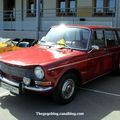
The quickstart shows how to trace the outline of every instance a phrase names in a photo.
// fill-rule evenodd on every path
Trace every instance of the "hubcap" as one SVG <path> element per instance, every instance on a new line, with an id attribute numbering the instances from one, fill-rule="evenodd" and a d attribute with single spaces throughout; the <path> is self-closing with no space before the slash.
<path id="1" fill-rule="evenodd" d="M 62 90 L 62 95 L 64 99 L 68 99 L 73 95 L 75 87 L 75 83 L 74 80 L 70 79 L 68 79 L 68 81 L 67 79 L 63 85 Z"/>

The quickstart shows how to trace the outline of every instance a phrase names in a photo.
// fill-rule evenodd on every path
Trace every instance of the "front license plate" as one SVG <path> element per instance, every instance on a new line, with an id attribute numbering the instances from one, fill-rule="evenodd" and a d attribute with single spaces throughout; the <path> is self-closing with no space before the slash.
<path id="1" fill-rule="evenodd" d="M 14 93 L 19 94 L 19 89 L 18 88 L 7 84 L 2 82 L 1 85 L 1 87 L 5 89 Z"/>

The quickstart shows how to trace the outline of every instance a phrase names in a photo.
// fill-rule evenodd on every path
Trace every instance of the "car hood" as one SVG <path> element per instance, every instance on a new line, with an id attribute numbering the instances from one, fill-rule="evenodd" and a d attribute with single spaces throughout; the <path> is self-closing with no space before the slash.
<path id="1" fill-rule="evenodd" d="M 0 61 L 6 63 L 16 65 L 22 66 L 26 66 L 31 65 L 31 66 L 36 65 L 44 65 L 54 61 L 56 61 L 65 57 L 67 57 L 67 58 L 71 56 L 73 56 L 75 51 L 73 50 L 65 49 L 59 50 L 61 49 L 44 48 L 42 47 L 36 46 L 34 47 L 28 48 L 24 48 L 16 51 L 5 53 L 0 56 Z M 84 53 L 79 51 L 79 54 L 83 54 Z"/>

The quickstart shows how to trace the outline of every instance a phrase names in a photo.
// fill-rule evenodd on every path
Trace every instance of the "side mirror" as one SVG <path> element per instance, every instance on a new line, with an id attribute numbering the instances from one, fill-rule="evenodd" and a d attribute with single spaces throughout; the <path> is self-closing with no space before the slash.
<path id="1" fill-rule="evenodd" d="M 92 50 L 99 50 L 100 49 L 99 46 L 95 45 L 92 45 Z"/>
<path id="2" fill-rule="evenodd" d="M 91 49 L 92 48 L 88 53 L 90 53 L 94 50 L 99 50 L 100 49 L 99 46 L 95 45 L 92 45 Z"/>

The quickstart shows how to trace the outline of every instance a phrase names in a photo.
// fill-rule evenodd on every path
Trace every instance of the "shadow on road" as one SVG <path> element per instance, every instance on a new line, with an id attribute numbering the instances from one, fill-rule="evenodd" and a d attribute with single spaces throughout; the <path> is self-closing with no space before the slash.
<path id="1" fill-rule="evenodd" d="M 101 120 L 112 112 L 116 111 L 120 111 L 120 97 L 110 96 L 112 95 L 101 94 L 84 90 L 80 90 L 79 88 L 78 95 L 74 101 L 72 103 L 62 106 L 56 104 L 52 101 L 50 96 L 42 96 L 38 94 L 29 93 L 22 95 L 12 96 L 10 95 L 3 97 L 0 98 L 0 101 L 2 110 L 8 109 L 11 115 L 20 120 L 35 120 L 39 119 L 44 120 L 69 120 Z M 119 88 L 120 82 L 120 77 L 116 76 L 106 76 L 101 78 L 100 78 L 84 86 L 84 88 L 87 88 L 101 90 L 106 92 L 110 92 L 118 94 L 120 94 L 120 86 Z M 84 113 L 84 116 L 58 116 L 60 117 L 55 116 L 51 116 L 47 117 L 39 116 L 36 115 L 36 112 L 59 112 L 57 113 L 64 112 L 79 112 Z"/>

